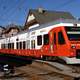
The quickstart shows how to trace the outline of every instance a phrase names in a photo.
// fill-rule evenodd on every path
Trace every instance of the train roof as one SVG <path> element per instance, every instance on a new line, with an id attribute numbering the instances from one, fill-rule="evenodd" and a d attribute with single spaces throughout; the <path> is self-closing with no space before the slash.
<path id="1" fill-rule="evenodd" d="M 63 23 L 69 23 L 76 24 L 80 24 L 80 20 L 68 19 L 59 19 L 45 24 L 43 24 L 34 28 L 28 29 L 24 31 L 22 31 L 17 34 L 13 35 L 14 36 L 28 32 L 36 30 L 47 27 L 49 26 L 58 24 Z M 12 37 L 12 36 L 11 35 L 11 37 Z"/>
<path id="2" fill-rule="evenodd" d="M 49 26 L 58 24 L 63 23 L 69 23 L 76 24 L 80 24 L 80 20 L 72 19 L 59 19 L 45 24 L 43 24 L 34 28 L 28 29 L 24 31 L 18 33 L 18 34 L 26 32 L 28 32 L 39 29 L 44 28 Z"/>

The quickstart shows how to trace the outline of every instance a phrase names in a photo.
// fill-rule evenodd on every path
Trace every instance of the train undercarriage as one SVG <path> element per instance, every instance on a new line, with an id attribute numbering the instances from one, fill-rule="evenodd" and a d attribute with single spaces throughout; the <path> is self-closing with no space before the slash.
<path id="1" fill-rule="evenodd" d="M 33 59 L 30 57 L 19 56 L 11 55 L 7 54 L 9 55 L 5 54 L 1 54 L 0 52 L 0 71 L 4 73 L 4 75 L 8 75 L 16 73 L 15 72 L 15 67 L 17 67 L 24 66 L 28 64 L 32 64 Z"/>
<path id="2" fill-rule="evenodd" d="M 64 64 L 73 64 L 71 65 L 75 64 L 73 65 L 80 64 L 80 56 L 76 57 L 78 56 L 74 57 L 71 57 L 61 56 L 45 56 L 41 57 L 41 60 L 47 61 L 51 61 L 54 62 L 52 61 L 57 62 Z"/>

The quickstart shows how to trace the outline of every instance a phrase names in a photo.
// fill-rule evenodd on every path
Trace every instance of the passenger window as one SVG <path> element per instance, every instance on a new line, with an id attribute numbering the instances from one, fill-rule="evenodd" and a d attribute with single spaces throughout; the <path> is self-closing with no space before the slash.
<path id="1" fill-rule="evenodd" d="M 3 49 L 3 44 L 1 44 L 1 49 Z"/>
<path id="2" fill-rule="evenodd" d="M 20 42 L 20 49 L 22 49 L 22 42 Z"/>
<path id="3" fill-rule="evenodd" d="M 11 47 L 11 43 L 8 43 L 8 49 L 12 48 Z"/>
<path id="4" fill-rule="evenodd" d="M 3 44 L 3 48 L 5 48 L 5 44 Z"/>
<path id="5" fill-rule="evenodd" d="M 0 46 L 4 49 L 5 48 L 5 44 L 3 44 Z"/>
<path id="6" fill-rule="evenodd" d="M 9 42 L 8 44 L 8 50 L 9 48 Z"/>
<path id="7" fill-rule="evenodd" d="M 5 49 L 5 45 L 4 43 L 4 47 Z"/>
<path id="8" fill-rule="evenodd" d="M 12 49 L 14 49 L 14 43 L 12 43 Z"/>
<path id="9" fill-rule="evenodd" d="M 4 47 L 6 50 L 6 43 L 5 45 L 4 43 L 5 47 Z"/>
<path id="10" fill-rule="evenodd" d="M 8 49 L 8 44 L 6 44 L 6 49 Z"/>
<path id="11" fill-rule="evenodd" d="M 18 42 L 18 49 L 20 49 L 20 42 Z"/>
<path id="12" fill-rule="evenodd" d="M 48 45 L 49 43 L 49 36 L 50 35 L 46 34 L 43 36 L 44 41 L 43 39 L 44 43 L 44 45 Z"/>
<path id="13" fill-rule="evenodd" d="M 18 49 L 18 42 L 16 42 L 16 49 Z"/>
<path id="14" fill-rule="evenodd" d="M 27 48 L 26 47 L 26 43 L 27 42 L 23 41 L 23 49 Z"/>
<path id="15" fill-rule="evenodd" d="M 42 45 L 42 35 L 38 35 L 40 36 L 37 36 L 37 45 Z"/>
<path id="16" fill-rule="evenodd" d="M 65 44 L 65 42 L 62 32 L 59 32 L 58 35 L 58 43 L 61 44 Z"/>
<path id="17" fill-rule="evenodd" d="M 9 49 L 11 49 L 11 43 L 8 44 L 10 44 Z"/>

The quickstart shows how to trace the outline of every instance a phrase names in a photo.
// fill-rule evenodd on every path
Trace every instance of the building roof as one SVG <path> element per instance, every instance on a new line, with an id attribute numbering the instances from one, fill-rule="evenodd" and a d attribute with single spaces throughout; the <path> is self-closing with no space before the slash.
<path id="1" fill-rule="evenodd" d="M 29 14 L 33 14 L 35 16 L 36 20 L 39 24 L 43 24 L 48 22 L 52 22 L 53 21 L 61 18 L 66 19 L 75 19 L 73 15 L 72 17 L 72 14 L 68 12 L 58 11 L 54 11 L 42 10 L 42 12 L 39 11 L 41 10 L 35 9 L 30 9 L 29 12 Z"/>
<path id="2" fill-rule="evenodd" d="M 5 30 L 5 27 L 1 26 L 0 27 L 1 29 Z"/>
<path id="3" fill-rule="evenodd" d="M 2 33 L 8 33 L 12 30 L 10 29 L 18 29 L 16 30 L 21 31 L 21 26 L 20 26 L 13 24 L 9 24 L 11 25 L 7 25 L 5 31 Z"/>

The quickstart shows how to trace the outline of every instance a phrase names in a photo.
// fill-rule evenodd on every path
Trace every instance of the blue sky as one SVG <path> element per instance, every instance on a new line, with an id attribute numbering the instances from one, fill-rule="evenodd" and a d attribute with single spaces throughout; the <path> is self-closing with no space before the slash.
<path id="1" fill-rule="evenodd" d="M 53 11 L 53 10 L 60 11 L 67 11 L 71 13 L 73 13 L 71 14 L 77 18 L 77 19 L 80 18 L 80 0 L 0 0 L 0 25 L 5 26 L 12 23 L 20 25 L 24 25 L 25 23 L 25 22 L 29 9 L 39 9 L 37 8 L 42 7 L 44 9 L 50 10 Z"/>

